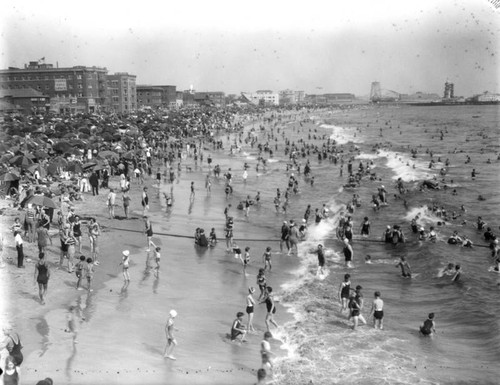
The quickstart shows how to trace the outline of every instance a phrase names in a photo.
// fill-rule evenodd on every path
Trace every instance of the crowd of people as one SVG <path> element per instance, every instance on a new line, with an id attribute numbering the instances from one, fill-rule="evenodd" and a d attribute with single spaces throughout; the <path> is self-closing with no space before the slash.
<path id="1" fill-rule="evenodd" d="M 149 184 L 172 183 L 180 176 L 184 165 L 188 174 L 191 170 L 183 160 L 187 158 L 196 165 L 204 159 L 204 150 L 208 145 L 215 152 L 224 148 L 220 136 L 230 132 L 235 136 L 230 151 L 238 151 L 243 143 L 259 150 L 255 168 L 258 173 L 268 167 L 266 159 L 281 150 L 288 159 L 285 170 L 288 174 L 286 185 L 277 187 L 272 203 L 277 214 L 286 214 L 290 211 L 291 197 L 314 183 L 313 167 L 308 157 L 314 156 L 338 166 L 342 177 L 345 163 L 347 167 L 347 181 L 343 188 L 356 188 L 368 177 L 372 181 L 379 180 L 370 162 L 361 163 L 355 171 L 353 153 L 347 153 L 333 140 L 309 130 L 309 140 L 322 140 L 322 144 L 290 141 L 283 127 L 282 113 L 266 117 L 260 112 L 214 111 L 182 111 L 167 115 L 160 111 L 145 111 L 134 116 L 123 117 L 99 115 L 61 118 L 57 117 L 14 117 L 8 120 L 7 135 L 22 135 L 11 140 L 13 146 L 0 160 L 4 172 L 15 175 L 8 188 L 15 206 L 25 214 L 16 218 L 11 228 L 17 252 L 17 268 L 25 268 L 23 242 L 36 243 L 39 251 L 34 271 L 34 280 L 38 284 L 40 304 L 44 305 L 53 268 L 46 259 L 53 238 L 48 232 L 56 226 L 60 242 L 59 262 L 55 268 L 76 275 L 74 289 L 92 292 L 95 272 L 100 264 L 100 242 L 102 230 L 97 219 L 75 211 L 74 202 L 89 199 L 107 189 L 106 210 L 109 221 L 115 219 L 122 212 L 117 209 L 120 194 L 125 220 L 130 217 L 130 190 L 140 191 L 147 250 L 153 253 L 157 275 L 160 269 L 160 247 L 153 242 L 153 224 L 148 215 L 150 209 Z M 247 342 L 249 334 L 256 332 L 253 324 L 255 309 L 258 304 L 266 305 L 265 330 L 260 350 L 262 365 L 258 372 L 259 382 L 272 371 L 271 328 L 277 328 L 275 294 L 265 274 L 273 269 L 272 258 L 273 253 L 299 256 L 299 243 L 306 239 L 309 228 L 333 217 L 326 205 L 313 209 L 309 203 L 301 220 L 287 219 L 280 226 L 279 252 L 265 245 L 256 280 L 261 295 L 255 300 L 253 286 L 248 287 L 245 312 L 237 311 L 229 335 L 230 341 Z M 354 194 L 338 217 L 336 235 L 341 243 L 346 267 L 351 268 L 355 257 L 353 247 L 355 231 L 353 214 L 362 204 L 358 194 Z M 361 284 L 351 289 L 351 274 L 346 274 L 339 287 L 340 313 L 347 312 L 354 329 L 367 322 L 363 315 L 364 302 Z M 234 241 L 234 219 L 228 206 L 225 211 L 225 250 L 241 261 L 245 276 L 251 262 L 249 246 L 241 247 Z M 223 178 L 223 193 L 228 199 L 234 192 L 233 169 L 223 170 L 209 155 L 206 159 L 209 169 L 205 182 L 207 194 L 211 193 L 212 178 Z M 4 345 L 9 352 L 5 367 L 13 377 L 23 361 L 19 334 L 8 328 Z M 171 309 L 165 328 L 167 341 L 163 355 L 174 361 L 173 351 L 177 344 L 174 325 L 177 312 Z M 492 229 L 479 217 L 477 223 L 478 230 L 485 230 L 484 239 L 490 243 L 491 253 L 498 272 L 500 265 L 498 241 Z M 383 330 L 384 302 L 380 291 L 375 291 L 369 317 L 373 317 L 373 326 Z M 380 241 L 397 246 L 407 241 L 401 225 L 388 225 Z M 427 231 L 419 224 L 417 216 L 408 226 L 420 241 L 437 242 L 434 226 Z M 199 247 L 217 246 L 217 238 L 214 227 L 207 238 L 204 228 L 196 228 L 194 242 Z M 322 243 L 310 252 L 318 256 L 317 276 L 325 276 L 329 258 Z M 260 128 L 263 140 L 242 131 L 244 124 L 251 118 L 265 122 Z M 380 184 L 370 203 L 375 210 L 389 203 L 385 186 Z M 259 191 L 253 199 L 249 196 L 237 206 L 249 218 L 251 207 L 263 204 Z M 130 250 L 123 250 L 120 264 L 125 284 L 129 282 Z M 359 227 L 359 235 L 367 240 L 372 236 L 372 221 L 365 216 Z M 435 333 L 434 313 L 431 313 L 420 329 L 425 336 Z M 397 264 L 403 277 L 411 278 L 414 273 L 403 255 Z M 462 268 L 457 264 L 443 271 L 441 275 L 452 275 L 452 282 L 459 282 Z M 472 247 L 472 241 L 455 233 L 448 238 L 448 243 Z M 445 221 L 450 219 L 444 207 L 428 209 Z M 408 190 L 399 179 L 395 187 L 401 198 Z M 88 257 L 81 254 L 86 232 L 90 251 Z M 173 205 L 173 193 L 164 195 L 167 209 Z M 245 184 L 251 165 L 244 163 L 242 178 Z M 191 182 L 189 200 L 196 200 L 195 183 Z M 119 189 L 109 188 L 110 180 L 119 182 Z M 30 160 L 17 164 L 19 155 Z M 246 325 L 242 319 L 247 313 Z M 372 262 L 368 255 L 365 262 Z M 453 219 L 460 217 L 455 212 Z"/>

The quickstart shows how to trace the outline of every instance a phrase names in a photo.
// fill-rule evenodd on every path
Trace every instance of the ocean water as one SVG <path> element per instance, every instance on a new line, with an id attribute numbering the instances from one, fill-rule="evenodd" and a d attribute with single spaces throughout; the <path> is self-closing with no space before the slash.
<path id="1" fill-rule="evenodd" d="M 488 271 L 493 262 L 482 233 L 475 228 L 476 217 L 480 216 L 499 234 L 500 198 L 497 193 L 500 183 L 500 147 L 499 110 L 498 106 L 416 107 L 397 107 L 363 108 L 313 116 L 305 114 L 267 124 L 265 130 L 255 132 L 260 141 L 278 145 L 268 169 L 257 178 L 250 172 L 251 186 L 246 187 L 250 194 L 260 190 L 268 209 L 266 216 L 259 212 L 259 228 L 250 222 L 241 224 L 246 234 L 257 237 L 273 231 L 277 237 L 281 218 L 300 220 L 308 203 L 315 209 L 327 203 L 331 216 L 319 225 L 310 224 L 308 237 L 299 247 L 300 266 L 293 272 L 294 278 L 282 285 L 278 297 L 294 318 L 275 333 L 288 353 L 276 361 L 275 378 L 278 384 L 330 383 L 405 384 L 498 383 L 500 350 L 499 315 L 499 275 Z M 287 158 L 284 154 L 283 131 L 289 140 L 296 143 L 302 138 L 304 142 L 320 146 L 329 137 L 342 149 L 345 161 L 353 157 L 353 168 L 369 162 L 378 179 L 371 181 L 366 176 L 356 190 L 344 189 L 347 169 L 340 178 L 340 167 L 327 159 L 319 161 L 316 153 L 308 155 L 316 182 L 312 186 L 299 175 L 301 193 L 291 196 L 287 214 L 275 214 L 270 204 L 277 188 L 285 189 L 288 175 L 285 171 Z M 372 320 L 354 332 L 340 307 L 337 295 L 339 285 L 345 272 L 351 273 L 352 286 L 362 285 L 365 301 L 363 315 L 367 318 L 375 290 L 380 291 L 385 302 L 384 331 L 372 329 Z M 360 194 L 362 204 L 353 214 L 355 235 L 364 217 L 368 216 L 372 224 L 371 234 L 366 240 L 354 235 L 354 268 L 347 269 L 343 264 L 342 245 L 334 235 L 339 215 L 354 193 Z M 408 241 L 395 247 L 379 242 L 385 226 L 401 225 Z M 428 229 L 434 225 L 438 234 L 438 242 L 419 241 L 408 224 L 418 214 L 418 223 Z M 316 277 L 317 258 L 310 252 L 320 242 L 326 245 L 328 274 L 323 280 Z M 431 311 L 436 314 L 437 335 L 433 338 L 421 338 L 417 329 Z M 463 272 L 461 282 L 452 285 L 450 277 L 437 277 L 438 271 L 448 263 L 461 264 Z M 375 212 L 370 202 L 372 196 L 382 184 L 388 192 L 388 205 Z M 455 230 L 471 239 L 475 246 L 471 249 L 447 244 L 446 240 Z M 244 145 L 241 153 L 236 154 L 231 164 L 241 165 L 242 159 L 253 165 L 259 152 Z M 410 262 L 415 278 L 404 280 L 395 264 L 402 254 Z M 435 204 L 459 215 L 456 220 L 444 221 L 427 208 Z M 418 191 L 422 180 L 435 178 L 448 189 Z M 395 180 L 402 179 L 409 191 L 396 200 Z M 373 264 L 363 263 L 367 254 L 372 256 Z M 471 177 L 472 168 L 478 173 L 474 181 Z M 441 169 L 447 170 L 443 183 Z M 235 190 L 245 197 L 238 184 Z M 273 127 L 275 136 L 268 138 Z"/>

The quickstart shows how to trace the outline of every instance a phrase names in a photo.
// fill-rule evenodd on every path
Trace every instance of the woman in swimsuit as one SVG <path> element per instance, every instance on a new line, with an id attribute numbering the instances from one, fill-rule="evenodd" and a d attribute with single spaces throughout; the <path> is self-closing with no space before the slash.
<path id="1" fill-rule="evenodd" d="M 34 279 L 38 283 L 39 291 L 39 295 L 42 306 L 45 304 L 44 297 L 46 295 L 49 277 L 50 277 L 50 271 L 47 264 L 45 262 L 45 257 L 44 253 L 39 253 L 39 261 L 35 267 Z"/>
<path id="2" fill-rule="evenodd" d="M 80 218 L 77 214 L 74 221 L 72 225 L 73 235 L 75 239 L 78 244 L 78 250 L 80 254 L 82 251 L 82 238 L 81 225 Z"/>
<path id="3" fill-rule="evenodd" d="M 266 293 L 264 299 L 259 303 L 265 303 L 266 305 L 267 313 L 265 321 L 267 328 L 268 332 L 270 328 L 270 323 L 274 325 L 277 329 L 278 325 L 274 320 L 272 316 L 276 313 L 276 309 L 273 296 L 272 293 L 273 288 L 269 286 L 267 287 L 266 288 Z"/>
<path id="4" fill-rule="evenodd" d="M 0 349 L 6 348 L 14 362 L 16 368 L 19 368 L 23 361 L 23 355 L 21 351 L 23 347 L 21 343 L 19 335 L 13 331 L 11 326 L 7 326 L 2 329 L 6 337 L 0 345 Z"/>

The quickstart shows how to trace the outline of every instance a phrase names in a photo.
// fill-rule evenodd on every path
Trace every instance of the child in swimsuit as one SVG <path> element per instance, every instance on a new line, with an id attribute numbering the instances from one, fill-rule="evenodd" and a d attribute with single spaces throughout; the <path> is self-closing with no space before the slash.
<path id="1" fill-rule="evenodd" d="M 267 268 L 268 265 L 270 271 L 272 269 L 271 258 L 271 247 L 267 247 L 263 255 L 264 269 L 265 271 Z"/>

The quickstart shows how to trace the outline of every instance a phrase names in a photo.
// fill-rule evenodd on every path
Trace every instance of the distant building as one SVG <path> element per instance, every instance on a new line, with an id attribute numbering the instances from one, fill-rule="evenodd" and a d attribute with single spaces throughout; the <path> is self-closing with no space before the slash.
<path id="1" fill-rule="evenodd" d="M 274 92 L 270 90 L 259 90 L 253 93 L 242 92 L 242 96 L 245 101 L 254 105 L 269 106 L 275 106 L 279 105 L 279 94 Z"/>
<path id="2" fill-rule="evenodd" d="M 51 64 L 47 64 L 42 60 L 29 62 L 24 68 L 18 68 L 10 67 L 4 70 L 0 70 L 0 90 L 23 90 L 32 89 L 46 95 L 49 99 L 44 107 L 58 113 L 83 113 L 112 110 L 118 112 L 130 112 L 137 109 L 135 83 L 136 76 L 125 73 L 117 73 L 113 75 L 108 75 L 108 70 L 104 67 L 91 66 L 55 67 Z"/>
<path id="3" fill-rule="evenodd" d="M 454 85 L 453 83 L 445 82 L 444 94 L 443 98 L 448 99 L 453 99 L 454 97 Z"/>
<path id="4" fill-rule="evenodd" d="M 158 87 L 153 86 L 137 85 L 136 89 L 137 91 L 137 104 L 139 108 L 144 107 L 150 107 L 155 108 L 162 107 L 163 103 L 162 102 L 162 89 Z"/>
<path id="5" fill-rule="evenodd" d="M 176 107 L 180 108 L 181 107 L 183 106 L 183 94 L 185 94 L 181 91 L 176 91 L 176 100 L 175 98 Z"/>
<path id="6" fill-rule="evenodd" d="M 120 72 L 107 76 L 107 84 L 109 96 L 109 110 L 118 113 L 130 113 L 137 110 L 136 76 L 137 75 L 131 75 L 125 72 Z"/>
<path id="7" fill-rule="evenodd" d="M 4 102 L 2 111 L 8 112 L 10 109 L 29 114 L 45 111 L 50 107 L 50 98 L 49 96 L 31 88 L 21 89 L 0 89 L 0 100 Z"/>
<path id="8" fill-rule="evenodd" d="M 149 106 L 150 107 L 167 107 L 169 108 L 176 107 L 176 103 L 177 95 L 176 86 L 168 85 L 137 85 L 137 102 L 139 107 Z"/>
<path id="9" fill-rule="evenodd" d="M 313 94 L 309 94 L 305 96 L 305 103 L 309 104 L 318 105 L 333 105 L 338 104 L 353 103 L 355 100 L 355 95 L 348 93 L 329 93 L 325 94 L 317 95 Z"/>
<path id="10" fill-rule="evenodd" d="M 482 93 L 484 94 L 475 95 L 470 99 L 474 102 L 483 103 L 495 103 L 500 102 L 500 94 L 491 93 L 487 92 Z"/>
<path id="11" fill-rule="evenodd" d="M 399 101 L 402 103 L 420 103 L 418 102 L 425 103 L 441 101 L 441 97 L 437 94 L 433 93 L 429 93 L 417 92 L 416 93 L 407 95 L 408 94 L 400 94 Z"/>
<path id="12" fill-rule="evenodd" d="M 23 68 L 17 68 L 11 67 L 5 70 L 0 70 L 0 90 L 23 90 L 32 89 L 57 100 L 57 112 L 92 112 L 105 107 L 107 99 L 106 82 L 107 68 L 79 66 L 61 68 L 55 67 L 51 64 L 40 63 L 40 61 L 30 62 L 30 63 Z M 46 108 L 51 108 L 55 106 L 50 105 Z"/>
<path id="13" fill-rule="evenodd" d="M 296 105 L 301 103 L 304 101 L 305 93 L 304 91 L 283 90 L 279 92 L 279 104 L 282 105 Z"/>
<path id="14" fill-rule="evenodd" d="M 182 95 L 182 106 L 200 107 L 202 106 L 209 107 L 207 106 L 223 108 L 226 106 L 226 102 L 225 93 L 220 91 L 208 92 L 197 92 L 192 89 L 188 90 L 185 90 Z"/>
<path id="15" fill-rule="evenodd" d="M 195 101 L 202 105 L 215 106 L 215 107 L 224 108 L 226 104 L 225 97 L 225 93 L 218 91 L 216 92 L 199 92 L 195 93 Z"/>

